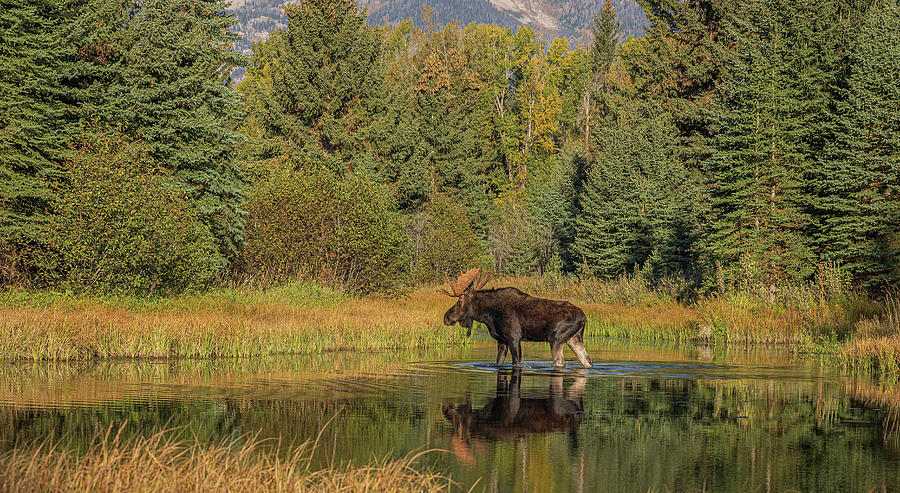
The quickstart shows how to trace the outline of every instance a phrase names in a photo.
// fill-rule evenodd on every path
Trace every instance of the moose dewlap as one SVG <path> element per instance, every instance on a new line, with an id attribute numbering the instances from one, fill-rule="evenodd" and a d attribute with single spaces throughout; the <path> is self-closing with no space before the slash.
<path id="1" fill-rule="evenodd" d="M 491 274 L 479 278 L 479 269 L 471 269 L 459 276 L 455 282 L 450 282 L 450 291 L 440 289 L 443 294 L 458 298 L 458 302 L 445 313 L 444 323 L 449 326 L 458 323 L 467 329 L 467 336 L 471 335 L 472 322 L 477 321 L 486 325 L 491 336 L 498 341 L 497 365 L 503 364 L 508 350 L 512 355 L 512 365 L 521 365 L 521 341 L 544 341 L 549 343 L 555 367 L 566 366 L 563 351 L 564 344 L 570 347 L 585 368 L 592 367 L 592 362 L 583 345 L 583 333 L 586 321 L 586 317 L 583 311 L 569 302 L 535 298 L 513 287 L 485 290 L 481 290 Z"/>

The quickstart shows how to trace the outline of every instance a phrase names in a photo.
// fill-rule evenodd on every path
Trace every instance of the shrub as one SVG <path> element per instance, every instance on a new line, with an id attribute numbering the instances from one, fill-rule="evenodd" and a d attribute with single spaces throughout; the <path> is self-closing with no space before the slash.
<path id="1" fill-rule="evenodd" d="M 462 271 L 475 266 L 485 266 L 484 251 L 479 244 L 467 215 L 465 207 L 456 203 L 443 194 L 436 194 L 432 201 L 428 203 L 419 223 L 413 227 L 411 234 L 415 242 L 414 275 L 417 282 L 428 282 L 443 279 L 445 274 L 453 277 Z"/>
<path id="2" fill-rule="evenodd" d="M 48 242 L 59 254 L 61 281 L 68 288 L 78 291 L 109 293 L 168 294 L 206 285 L 221 267 L 209 230 L 202 224 L 188 201 L 151 162 L 142 147 L 121 137 L 95 134 L 84 138 L 63 165 L 63 177 L 56 186 L 57 200 L 48 231 Z"/>
<path id="3" fill-rule="evenodd" d="M 268 282 L 278 282 L 292 278 L 312 277 L 318 275 L 326 263 L 334 260 L 338 240 L 336 223 L 340 209 L 338 193 L 335 180 L 325 170 L 309 169 L 294 172 L 289 165 L 277 165 L 250 187 L 246 208 L 249 215 L 245 231 L 245 244 L 241 255 L 244 272 L 259 281 Z"/>
<path id="4" fill-rule="evenodd" d="M 386 191 L 351 173 L 342 180 L 324 168 L 309 166 L 295 168 L 289 163 L 277 163 L 252 186 L 248 198 L 247 209 L 249 216 L 246 228 L 241 270 L 254 281 L 266 284 L 298 278 L 312 278 L 326 282 L 338 282 L 357 292 L 389 291 L 398 288 L 406 281 L 403 267 L 406 262 L 407 245 L 395 207 Z"/>
<path id="5" fill-rule="evenodd" d="M 337 271 L 343 283 L 355 291 L 366 292 L 396 290 L 408 280 L 406 270 L 408 250 L 408 240 L 403 231 L 399 214 L 387 191 L 355 174 L 348 174 L 341 184 L 340 197 L 341 213 L 338 219 L 338 257 L 344 261 L 337 266 Z"/>

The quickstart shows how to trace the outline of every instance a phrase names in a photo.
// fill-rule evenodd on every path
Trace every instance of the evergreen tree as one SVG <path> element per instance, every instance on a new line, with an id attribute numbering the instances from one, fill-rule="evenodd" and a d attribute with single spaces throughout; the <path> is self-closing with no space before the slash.
<path id="1" fill-rule="evenodd" d="M 0 74 L 0 142 L 0 243 L 8 243 L 15 249 L 38 242 L 46 223 L 46 213 L 52 197 L 46 181 L 57 174 L 61 151 L 65 141 L 61 123 L 62 111 L 60 78 L 64 68 L 65 45 L 59 24 L 61 12 L 58 4 L 53 0 L 38 0 L 26 2 L 1 0 L 0 5 Z"/>
<path id="2" fill-rule="evenodd" d="M 652 100 L 671 113 L 677 129 L 675 155 L 694 173 L 710 155 L 708 140 L 714 133 L 708 111 L 716 85 L 720 79 L 730 43 L 727 36 L 729 14 L 737 3 L 733 0 L 637 0 L 648 18 L 648 28 L 641 42 L 640 49 L 626 52 L 622 60 L 630 79 L 635 85 L 635 91 L 640 97 Z"/>
<path id="3" fill-rule="evenodd" d="M 155 0 L 147 1 L 93 0 L 85 4 L 81 14 L 96 21 L 98 34 L 85 33 L 78 56 L 85 73 L 69 80 L 82 106 L 82 118 L 98 117 L 114 124 L 145 144 L 152 158 L 169 171 L 174 184 L 185 192 L 216 241 L 220 264 L 235 255 L 242 240 L 243 219 L 243 180 L 232 156 L 240 138 L 236 130 L 240 115 L 237 93 L 229 86 L 231 69 L 243 63 L 243 57 L 231 50 L 231 43 L 239 37 L 228 32 L 235 22 L 234 16 L 225 14 L 226 3 L 221 0 Z"/>
<path id="4" fill-rule="evenodd" d="M 486 99 L 479 97 L 480 87 L 468 65 L 468 61 L 461 51 L 461 34 L 456 26 L 450 25 L 438 32 L 431 33 L 427 48 L 423 51 L 417 80 L 414 85 L 414 114 L 418 121 L 418 139 L 423 147 L 422 161 L 409 164 L 427 169 L 432 189 L 431 194 L 444 193 L 467 208 L 471 225 L 482 239 L 487 236 L 492 209 L 485 176 L 489 166 L 481 152 L 483 148 L 478 145 L 483 131 L 490 129 L 478 123 L 484 121 Z"/>
<path id="5" fill-rule="evenodd" d="M 718 256 L 738 274 L 741 282 L 756 289 L 762 284 L 771 290 L 780 279 L 804 280 L 813 275 L 817 258 L 812 239 L 819 228 L 813 205 L 815 201 L 811 183 L 828 137 L 827 117 L 832 99 L 831 91 L 840 75 L 840 30 L 845 27 L 834 21 L 841 18 L 840 2 L 822 2 L 814 9 L 785 0 L 758 0 L 745 3 L 732 19 L 730 36 L 738 47 L 729 58 L 727 74 L 720 86 L 717 120 L 719 130 L 713 142 L 715 150 L 708 169 L 716 216 L 712 243 Z"/>
<path id="6" fill-rule="evenodd" d="M 900 173 L 900 42 L 900 8 L 893 1 L 870 8 L 859 28 L 849 51 L 850 72 L 845 88 L 840 91 L 834 120 L 834 140 L 827 148 L 816 182 L 819 194 L 818 206 L 823 217 L 817 239 L 825 259 L 837 261 L 863 283 L 871 287 L 897 283 L 900 278 Z"/>
<path id="7" fill-rule="evenodd" d="M 620 22 L 616 17 L 616 12 L 610 0 L 606 0 L 604 7 L 599 16 L 595 15 L 594 24 L 592 28 L 593 40 L 591 49 L 593 73 L 602 75 L 601 86 L 602 93 L 606 91 L 605 76 L 609 71 L 616 57 L 616 50 L 621 35 Z"/>
<path id="8" fill-rule="evenodd" d="M 576 219 L 579 215 L 579 199 L 583 192 L 587 164 L 582 154 L 571 148 L 565 148 L 560 153 L 545 188 L 535 199 L 534 213 L 542 231 L 551 238 L 553 242 L 549 256 L 558 255 L 562 270 L 573 273 L 576 269 L 579 258 L 575 249 Z"/>
<path id="9" fill-rule="evenodd" d="M 589 272 L 604 278 L 613 278 L 638 267 L 650 272 L 657 278 L 668 275 L 679 275 L 693 279 L 702 249 L 696 236 L 698 231 L 696 205 L 699 189 L 682 164 L 672 159 L 671 149 L 674 145 L 674 126 L 670 118 L 638 102 L 632 102 L 619 110 L 614 122 L 598 136 L 598 158 L 589 171 L 579 205 L 581 212 L 576 221 L 575 251 L 579 257 L 579 263 Z"/>
<path id="10" fill-rule="evenodd" d="M 608 74 L 616 57 L 616 52 L 621 34 L 620 22 L 616 17 L 616 13 L 611 1 L 607 0 L 601 13 L 594 16 L 594 24 L 591 30 L 593 38 L 593 43 L 590 47 L 589 58 L 588 79 L 581 89 L 581 99 L 579 107 L 579 115 L 581 121 L 585 155 L 590 151 L 591 134 L 590 129 L 592 124 L 602 116 L 597 113 L 607 114 L 607 108 L 597 108 L 598 102 L 604 106 L 609 102 L 605 101 L 608 88 Z"/>
<path id="11" fill-rule="evenodd" d="M 241 89 L 248 101 L 248 112 L 258 122 L 263 138 L 276 144 L 270 147 L 280 153 L 290 153 L 302 162 L 319 163 L 338 173 L 353 171 L 355 160 L 366 153 L 366 127 L 369 123 L 365 100 L 379 97 L 384 75 L 378 34 L 366 24 L 365 14 L 353 0 L 309 0 L 285 6 L 288 28 L 273 33 L 268 40 L 257 45 L 262 56 L 257 55 Z"/>

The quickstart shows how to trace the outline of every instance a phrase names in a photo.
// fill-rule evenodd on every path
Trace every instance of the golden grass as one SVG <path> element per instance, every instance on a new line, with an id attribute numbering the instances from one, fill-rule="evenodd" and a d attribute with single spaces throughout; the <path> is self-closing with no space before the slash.
<path id="1" fill-rule="evenodd" d="M 148 437 L 122 439 L 111 427 L 106 434 L 94 440 L 87 453 L 81 455 L 65 450 L 60 443 L 46 440 L 15 448 L 0 457 L 0 491 L 23 492 L 191 492 L 199 491 L 270 492 L 443 492 L 456 486 L 450 479 L 438 473 L 416 466 L 422 455 L 441 451 L 423 451 L 394 460 L 382 459 L 364 467 L 347 464 L 314 471 L 310 466 L 316 443 L 306 442 L 293 448 L 285 455 L 276 454 L 273 442 L 244 437 L 206 445 L 179 439 L 177 430 L 164 430 Z"/>
<path id="2" fill-rule="evenodd" d="M 347 349 L 355 350 L 412 348 L 465 343 L 464 331 L 445 327 L 440 323 L 448 301 L 440 295 L 422 290 L 402 299 L 350 298 L 336 304 L 313 307 L 277 301 L 246 303 L 239 301 L 220 301 L 190 307 L 139 309 L 110 308 L 103 302 L 80 301 L 77 305 L 53 306 L 40 308 L 12 306 L 0 309 L 0 357 L 15 359 L 77 360 L 82 359 L 126 357 L 146 358 L 187 357 L 239 357 L 272 354 L 310 353 Z"/>
<path id="3" fill-rule="evenodd" d="M 0 296 L 0 359 L 80 360 L 108 358 L 244 357 L 277 354 L 305 354 L 339 350 L 376 350 L 432 347 L 465 344 L 464 329 L 442 326 L 443 313 L 453 302 L 428 285 L 400 298 L 354 298 L 328 288 L 300 282 L 265 290 L 226 289 L 165 299 L 94 298 L 45 293 L 9 292 Z M 894 326 L 900 321 L 900 303 L 893 298 L 881 305 L 864 299 L 847 298 L 837 302 L 812 299 L 787 305 L 739 295 L 705 299 L 688 306 L 631 280 L 601 286 L 595 281 L 581 283 L 551 278 L 508 278 L 493 281 L 490 286 L 516 286 L 536 295 L 573 301 L 584 309 L 589 319 L 585 336 L 654 340 L 807 345 L 823 338 L 846 341 L 842 355 L 853 369 L 894 368 L 899 360 Z"/>
<path id="4" fill-rule="evenodd" d="M 861 320 L 854 326 L 854 332 L 848 341 L 842 344 L 837 356 L 842 367 L 853 371 L 875 375 L 887 380 L 896 381 L 900 378 L 900 297 L 893 294 L 888 294 L 883 304 L 880 313 L 872 317 Z"/>

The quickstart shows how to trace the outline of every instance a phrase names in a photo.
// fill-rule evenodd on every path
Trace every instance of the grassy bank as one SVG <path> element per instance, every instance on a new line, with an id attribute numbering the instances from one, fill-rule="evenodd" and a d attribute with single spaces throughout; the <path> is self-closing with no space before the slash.
<path id="1" fill-rule="evenodd" d="M 353 298 L 332 290 L 305 284 L 296 284 L 265 291 L 222 290 L 204 294 L 152 300 L 124 298 L 89 298 L 39 293 L 10 292 L 3 298 L 0 313 L 0 356 L 11 359 L 75 360 L 101 358 L 237 357 L 269 354 L 310 353 L 335 350 L 412 348 L 464 343 L 464 333 L 443 327 L 441 321 L 446 300 L 436 293 L 424 290 L 400 299 Z"/>
<path id="2" fill-rule="evenodd" d="M 292 448 L 285 457 L 275 453 L 272 442 L 240 438 L 221 443 L 201 444 L 194 441 L 182 441 L 177 430 L 162 431 L 152 435 L 123 439 L 111 428 L 106 436 L 97 437 L 85 455 L 67 451 L 59 442 L 42 441 L 26 444 L 0 456 L 0 491 L 25 492 L 149 491 L 158 492 L 213 491 L 248 492 L 315 492 L 360 491 L 429 492 L 449 491 L 454 483 L 440 474 L 418 468 L 416 462 L 423 452 L 394 460 L 381 460 L 365 466 L 335 465 L 323 470 L 312 470 L 308 464 L 316 446 L 308 442 Z"/>
<path id="3" fill-rule="evenodd" d="M 8 291 L 0 297 L 0 356 L 7 359 L 75 360 L 124 357 L 151 358 L 196 357 L 236 357 L 275 354 L 302 354 L 338 350 L 366 350 L 418 348 L 465 344 L 464 330 L 442 326 L 442 314 L 453 302 L 426 286 L 399 298 L 358 297 L 310 283 L 294 283 L 270 289 L 226 289 L 168 298 L 94 298 L 42 292 Z M 818 297 L 814 291 L 783 292 L 775 301 L 735 294 L 683 304 L 663 290 L 653 290 L 632 278 L 608 283 L 569 281 L 552 277 L 505 279 L 492 282 L 490 286 L 513 285 L 535 295 L 571 300 L 584 309 L 588 317 L 587 336 L 653 340 L 694 341 L 717 344 L 791 344 L 817 354 L 824 354 L 849 370 L 890 375 L 900 370 L 900 301 L 891 296 L 881 303 L 850 295 L 830 298 Z"/>

